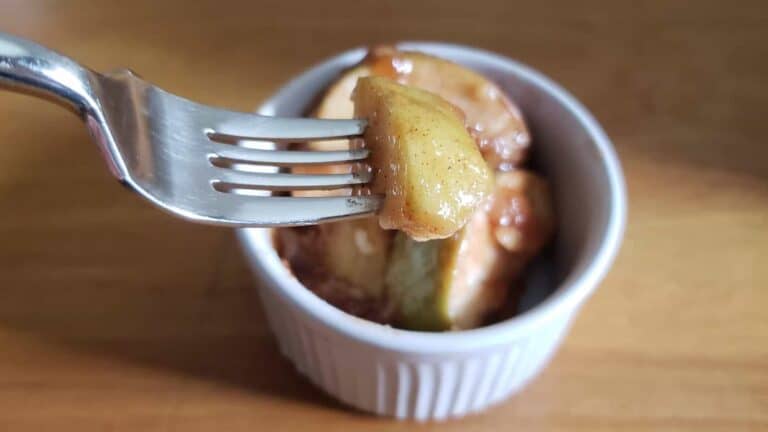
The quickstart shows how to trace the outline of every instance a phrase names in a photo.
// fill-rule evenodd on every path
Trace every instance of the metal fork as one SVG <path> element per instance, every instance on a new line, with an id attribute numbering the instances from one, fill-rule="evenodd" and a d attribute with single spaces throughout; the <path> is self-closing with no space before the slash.
<path id="1" fill-rule="evenodd" d="M 0 85 L 13 91 L 31 93 L 64 103 L 81 116 L 116 178 L 159 207 L 183 218 L 198 222 L 230 226 L 295 226 L 366 215 L 376 211 L 380 203 L 378 196 L 346 196 L 310 197 L 270 196 L 270 191 L 282 191 L 347 188 L 368 183 L 371 174 L 363 170 L 346 174 L 304 175 L 279 172 L 278 167 L 290 167 L 300 165 L 349 163 L 366 159 L 367 150 L 327 151 L 292 151 L 255 148 L 237 144 L 244 140 L 290 142 L 359 136 L 367 126 L 363 120 L 329 120 L 269 117 L 220 109 L 196 103 L 167 92 L 143 80 L 127 70 L 106 74 L 94 72 L 66 57 L 27 40 L 0 33 Z"/>

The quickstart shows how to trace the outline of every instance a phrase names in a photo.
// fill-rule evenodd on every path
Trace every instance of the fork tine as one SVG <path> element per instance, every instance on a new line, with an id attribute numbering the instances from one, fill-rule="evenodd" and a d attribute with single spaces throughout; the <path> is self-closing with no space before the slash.
<path id="1" fill-rule="evenodd" d="M 301 190 L 325 190 L 345 188 L 366 183 L 370 181 L 372 174 L 366 171 L 341 174 L 303 174 L 281 173 L 267 173 L 247 172 L 221 168 L 215 168 L 218 172 L 213 177 L 214 184 L 224 184 L 239 187 L 278 191 Z"/>
<path id="2" fill-rule="evenodd" d="M 334 151 L 294 151 L 262 150 L 230 145 L 221 145 L 217 147 L 214 157 L 229 159 L 233 161 L 258 164 L 265 164 L 281 166 L 343 163 L 357 161 L 368 158 L 369 150 L 365 149 Z"/>
<path id="3" fill-rule="evenodd" d="M 202 216 L 207 222 L 224 225 L 246 227 L 250 226 L 271 227 L 308 225 L 335 220 L 370 215 L 376 212 L 381 204 L 381 196 L 307 197 L 293 197 L 249 196 L 229 194 L 220 194 L 220 203 L 227 209 L 219 215 Z"/>
<path id="4" fill-rule="evenodd" d="M 209 134 L 222 135 L 238 139 L 273 140 L 312 140 L 338 138 L 343 138 L 361 135 L 366 127 L 366 121 L 358 119 L 340 120 L 311 119 L 307 118 L 281 118 L 221 110 L 215 110 Z"/>

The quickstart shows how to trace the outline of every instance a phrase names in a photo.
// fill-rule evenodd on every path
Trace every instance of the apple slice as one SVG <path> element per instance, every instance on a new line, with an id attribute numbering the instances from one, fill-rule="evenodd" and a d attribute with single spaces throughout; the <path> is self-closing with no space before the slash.
<path id="1" fill-rule="evenodd" d="M 467 225 L 455 235 L 447 239 L 418 242 L 400 233 L 395 237 L 386 278 L 386 286 L 389 302 L 393 305 L 395 325 L 407 329 L 426 331 L 437 331 L 467 329 L 482 325 L 485 320 L 503 307 L 509 292 L 511 283 L 522 270 L 524 263 L 516 259 L 497 245 L 486 214 L 479 210 Z"/>
<path id="2" fill-rule="evenodd" d="M 386 296 L 393 307 L 396 325 L 415 330 L 435 331 L 473 328 L 483 324 L 487 318 L 500 312 L 506 303 L 509 294 L 519 280 L 528 264 L 552 238 L 555 222 L 551 194 L 545 180 L 536 174 L 521 169 L 511 172 L 497 174 L 494 194 L 485 207 L 477 211 L 467 225 L 455 235 L 447 239 L 424 242 L 417 242 L 400 233 L 394 239 L 386 277 Z"/>
<path id="3" fill-rule="evenodd" d="M 494 170 L 509 171 L 522 165 L 525 161 L 530 143 L 530 137 L 521 112 L 498 85 L 479 73 L 456 63 L 440 58 L 417 52 L 399 51 L 389 46 L 380 46 L 372 49 L 365 63 L 375 75 L 387 76 L 407 85 L 417 87 L 435 93 L 460 109 L 466 117 L 466 125 L 472 132 L 485 159 Z"/>
<path id="4" fill-rule="evenodd" d="M 355 117 L 367 119 L 369 123 L 364 135 L 364 145 L 371 149 L 371 164 L 374 170 L 374 178 L 370 189 L 375 193 L 383 193 L 386 197 L 378 217 L 381 228 L 402 230 L 417 241 L 448 237 L 460 229 L 469 219 L 482 200 L 491 193 L 493 185 L 493 174 L 483 159 L 474 140 L 466 130 L 460 111 L 440 97 L 422 90 L 402 85 L 384 77 L 364 77 L 359 79 L 353 95 Z"/>
<path id="5" fill-rule="evenodd" d="M 497 243 L 505 249 L 527 257 L 534 257 L 551 240 L 555 227 L 555 217 L 550 188 L 546 180 L 537 174 L 524 170 L 517 170 L 506 173 L 500 173 L 496 175 L 494 192 L 487 208 Z"/>
<path id="6" fill-rule="evenodd" d="M 292 268 L 312 272 L 320 277 L 325 276 L 342 280 L 354 287 L 355 292 L 349 294 L 353 297 L 358 298 L 377 299 L 383 297 L 384 278 L 392 234 L 379 228 L 375 218 L 366 218 L 351 221 L 328 223 L 320 226 L 278 230 L 278 244 L 282 257 L 288 261 Z"/>
<path id="7" fill-rule="evenodd" d="M 486 161 L 494 170 L 509 171 L 524 164 L 530 145 L 530 135 L 521 112 L 498 85 L 479 73 L 450 61 L 422 53 L 407 51 L 399 51 L 390 46 L 373 47 L 362 63 L 346 71 L 327 91 L 314 113 L 318 118 L 350 118 L 353 114 L 353 106 L 349 97 L 359 77 L 372 75 L 388 77 L 401 83 L 435 93 L 460 109 L 466 117 L 466 124 L 475 138 Z M 348 144 L 346 139 L 311 143 L 308 147 L 319 150 L 345 149 Z"/>

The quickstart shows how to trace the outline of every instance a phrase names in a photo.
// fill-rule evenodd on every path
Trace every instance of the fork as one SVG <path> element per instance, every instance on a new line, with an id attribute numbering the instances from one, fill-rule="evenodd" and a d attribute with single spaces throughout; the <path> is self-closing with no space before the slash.
<path id="1" fill-rule="evenodd" d="M 296 226 L 369 215 L 378 209 L 381 198 L 375 195 L 310 197 L 274 196 L 273 192 L 350 188 L 370 182 L 370 172 L 362 169 L 345 174 L 290 174 L 283 168 L 306 165 L 353 163 L 367 158 L 368 150 L 316 151 L 275 150 L 277 143 L 352 137 L 361 135 L 366 127 L 365 120 L 331 120 L 271 117 L 225 110 L 196 103 L 167 92 L 147 82 L 128 70 L 105 74 L 95 72 L 60 54 L 27 40 L 0 32 L 0 86 L 16 92 L 32 93 L 64 104 L 80 115 L 103 155 L 112 174 L 121 182 L 154 204 L 174 215 L 196 222 L 239 227 Z"/>

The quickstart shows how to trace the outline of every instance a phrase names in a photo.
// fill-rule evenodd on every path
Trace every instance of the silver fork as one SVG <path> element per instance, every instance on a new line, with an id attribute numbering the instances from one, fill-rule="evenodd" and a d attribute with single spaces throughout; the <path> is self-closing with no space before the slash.
<path id="1" fill-rule="evenodd" d="M 283 226 L 306 225 L 375 213 L 380 203 L 378 196 L 345 196 L 311 197 L 271 196 L 269 191 L 282 191 L 347 188 L 368 183 L 371 174 L 363 170 L 346 174 L 304 175 L 279 172 L 278 168 L 302 165 L 349 163 L 366 159 L 367 150 L 327 151 L 292 151 L 255 148 L 237 144 L 242 140 L 289 142 L 360 136 L 367 125 L 361 120 L 329 120 L 267 117 L 249 113 L 234 112 L 199 104 L 169 93 L 143 80 L 127 70 L 106 74 L 96 73 L 66 57 L 27 40 L 0 33 L 0 85 L 13 91 L 31 93 L 64 103 L 79 114 L 104 155 L 110 170 L 116 178 L 159 207 L 183 218 L 198 222 L 230 226 Z"/>

